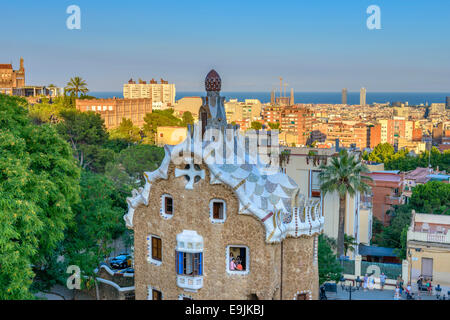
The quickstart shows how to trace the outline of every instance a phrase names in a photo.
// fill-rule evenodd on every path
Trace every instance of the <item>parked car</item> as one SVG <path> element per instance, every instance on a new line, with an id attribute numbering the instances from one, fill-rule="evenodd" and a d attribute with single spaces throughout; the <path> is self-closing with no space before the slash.
<path id="1" fill-rule="evenodd" d="M 127 268 L 131 266 L 131 255 L 127 254 L 122 254 L 110 260 L 110 262 L 111 268 L 116 269 L 122 269 Z"/>

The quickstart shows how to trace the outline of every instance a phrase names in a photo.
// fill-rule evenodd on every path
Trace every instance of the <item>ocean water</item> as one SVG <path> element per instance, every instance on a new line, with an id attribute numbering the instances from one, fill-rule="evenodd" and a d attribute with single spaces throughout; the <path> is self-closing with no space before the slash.
<path id="1" fill-rule="evenodd" d="M 433 103 L 445 103 L 446 96 L 450 96 L 450 91 L 446 93 L 430 92 L 367 92 L 366 100 L 367 104 L 378 103 L 408 102 L 411 105 L 425 105 Z M 341 92 L 296 92 L 294 95 L 295 103 L 333 104 L 341 104 Z M 246 99 L 258 99 L 263 103 L 270 102 L 270 92 L 221 92 L 221 95 L 226 97 L 226 100 L 233 99 L 238 99 L 238 101 L 243 101 Z M 87 94 L 100 98 L 113 98 L 111 97 L 123 98 L 122 92 L 90 92 Z M 348 92 L 347 97 L 348 105 L 359 105 L 359 92 Z M 180 99 L 187 96 L 204 96 L 206 92 L 177 92 L 176 96 L 176 100 Z"/>

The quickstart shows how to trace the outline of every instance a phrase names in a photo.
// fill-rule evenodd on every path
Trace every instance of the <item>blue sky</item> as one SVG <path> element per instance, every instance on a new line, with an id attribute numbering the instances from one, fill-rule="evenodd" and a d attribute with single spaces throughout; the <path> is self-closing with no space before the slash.
<path id="1" fill-rule="evenodd" d="M 63 86 L 71 76 L 80 76 L 87 81 L 91 91 L 121 91 L 122 84 L 132 77 L 146 80 L 163 78 L 175 83 L 178 91 L 202 91 L 204 77 L 211 68 L 215 68 L 223 78 L 223 91 L 268 91 L 278 87 L 280 75 L 297 91 L 338 91 L 345 86 L 351 91 L 358 91 L 363 85 L 370 91 L 427 91 L 450 92 L 450 43 L 448 36 L 450 29 L 450 1 L 437 0 L 419 1 L 393 0 L 383 1 L 375 0 L 255 1 L 213 0 L 80 1 L 45 1 L 25 0 L 21 1 L 2 1 L 0 12 L 0 30 L 3 30 L 0 48 L 0 63 L 13 63 L 14 67 L 18 66 L 20 56 L 24 56 L 28 84 L 55 84 Z M 81 9 L 81 30 L 66 29 L 66 7 L 76 3 Z M 381 8 L 381 30 L 367 30 L 367 7 L 374 4 Z"/>

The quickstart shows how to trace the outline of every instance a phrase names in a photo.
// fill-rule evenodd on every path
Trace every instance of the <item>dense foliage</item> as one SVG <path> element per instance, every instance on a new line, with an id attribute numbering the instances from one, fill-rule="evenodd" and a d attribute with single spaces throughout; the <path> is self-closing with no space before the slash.
<path id="1" fill-rule="evenodd" d="M 72 206 L 79 199 L 79 187 L 80 171 L 75 164 L 70 147 L 57 133 L 55 129 L 49 125 L 38 126 L 31 123 L 26 110 L 27 104 L 21 99 L 0 95 L 0 267 L 0 299 L 22 299 L 33 298 L 30 289 L 34 274 L 31 266 L 42 267 L 48 264 L 48 257 L 64 238 L 64 231 L 73 217 Z"/>
<path id="2" fill-rule="evenodd" d="M 49 291 L 54 284 L 65 285 L 68 275 L 66 271 L 69 264 L 81 267 L 83 288 L 94 283 L 94 271 L 109 253 L 113 241 L 119 239 L 129 246 L 132 235 L 125 227 L 123 217 L 127 209 L 126 197 L 130 195 L 131 189 L 143 185 L 142 172 L 156 170 L 164 155 L 163 149 L 155 146 L 138 144 L 131 134 L 110 137 L 100 116 L 92 112 L 80 112 L 74 109 L 74 95 L 87 90 L 75 90 L 73 94 L 50 100 L 43 98 L 41 103 L 30 105 L 22 99 L 0 95 L 0 299 L 33 299 L 35 291 Z M 125 120 L 121 129 L 131 128 Z M 186 122 L 191 120 L 186 116 Z"/>
<path id="3" fill-rule="evenodd" d="M 319 286 L 326 282 L 331 281 L 337 282 L 340 280 L 342 273 L 342 268 L 339 263 L 336 256 L 333 251 L 332 247 L 335 242 L 331 239 L 327 237 L 323 234 L 320 234 L 318 242 L 318 259 L 319 281 Z"/>
<path id="4" fill-rule="evenodd" d="M 450 151 L 444 151 L 442 154 L 435 146 L 431 150 L 431 154 L 429 151 L 425 151 L 418 155 L 410 153 L 408 149 L 402 149 L 395 153 L 393 146 L 387 143 L 377 145 L 371 153 L 365 152 L 363 154 L 363 159 L 380 163 L 385 163 L 385 170 L 391 170 L 410 171 L 415 169 L 418 167 L 428 167 L 429 164 L 435 169 L 450 171 Z"/>

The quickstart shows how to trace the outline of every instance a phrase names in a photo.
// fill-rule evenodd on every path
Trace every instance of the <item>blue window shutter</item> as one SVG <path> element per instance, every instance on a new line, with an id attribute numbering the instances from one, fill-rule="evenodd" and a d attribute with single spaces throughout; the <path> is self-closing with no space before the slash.
<path id="1" fill-rule="evenodd" d="M 178 256 L 178 274 L 183 274 L 183 268 L 184 270 L 183 263 L 183 253 L 181 252 L 177 252 Z"/>
<path id="2" fill-rule="evenodd" d="M 199 271 L 199 275 L 202 275 L 202 253 L 199 253 L 199 259 L 198 261 L 199 265 L 198 269 Z"/>

